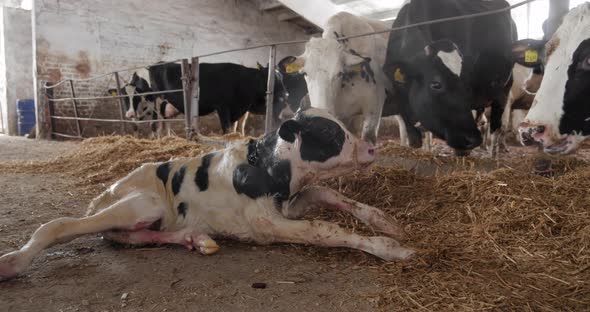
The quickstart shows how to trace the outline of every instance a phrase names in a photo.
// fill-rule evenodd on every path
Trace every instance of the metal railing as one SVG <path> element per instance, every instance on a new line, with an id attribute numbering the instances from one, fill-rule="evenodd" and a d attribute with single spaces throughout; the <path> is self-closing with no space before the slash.
<path id="1" fill-rule="evenodd" d="M 122 133 L 126 124 L 141 124 L 155 122 L 185 122 L 186 138 L 190 140 L 194 135 L 198 135 L 199 119 L 199 62 L 201 58 L 242 51 L 269 47 L 268 75 L 266 99 L 265 133 L 274 130 L 273 105 L 276 59 L 276 46 L 306 43 L 309 40 L 296 40 L 271 43 L 239 48 L 204 54 L 195 57 L 157 63 L 147 66 L 143 66 L 121 69 L 108 73 L 88 78 L 78 79 L 66 79 L 51 85 L 43 84 L 45 102 L 48 104 L 50 133 L 55 136 L 82 139 L 82 129 L 80 121 L 89 121 L 111 123 L 120 123 Z M 174 90 L 158 91 L 132 94 L 135 96 L 141 96 L 183 92 L 184 119 L 142 120 L 126 120 L 124 116 L 125 99 L 128 95 L 80 97 L 76 97 L 75 82 L 84 82 L 93 81 L 113 75 L 115 79 L 117 90 L 121 90 L 120 72 L 130 72 L 156 66 L 161 66 L 180 62 L 182 73 L 181 77 L 183 88 Z M 524 0 L 513 5 L 501 9 L 478 13 L 433 20 L 372 32 L 338 38 L 339 41 L 392 32 L 421 26 L 479 17 L 502 13 L 538 0 Z M 119 99 L 119 119 L 108 119 L 79 117 L 78 106 L 80 101 L 103 100 Z M 76 135 L 55 132 L 55 125 L 54 120 L 76 120 Z M 54 104 L 58 102 L 67 102 L 72 100 L 74 117 L 58 116 L 54 115 Z M 72 96 L 63 98 L 53 98 L 53 89 L 68 82 Z"/>

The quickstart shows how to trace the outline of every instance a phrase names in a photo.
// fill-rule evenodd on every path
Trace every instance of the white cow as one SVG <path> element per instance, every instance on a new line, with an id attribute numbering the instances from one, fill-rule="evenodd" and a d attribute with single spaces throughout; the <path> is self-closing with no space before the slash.
<path id="1" fill-rule="evenodd" d="M 587 2 L 570 11 L 564 18 L 563 22 L 546 46 L 545 74 L 531 109 L 519 129 L 522 143 L 526 145 L 541 144 L 547 153 L 560 154 L 568 154 L 574 152 L 583 140 L 590 136 L 590 106 L 588 102 L 590 95 L 590 3 Z"/>
<path id="2" fill-rule="evenodd" d="M 293 57 L 287 69 L 292 72 L 296 70 L 304 74 L 308 87 L 311 106 L 327 110 L 345 123 L 348 128 L 358 133 L 356 121 L 358 117 L 362 118 L 361 138 L 372 143 L 376 141 L 385 95 L 386 84 L 389 84 L 382 70 L 385 58 L 389 33 L 362 37 L 339 41 L 339 38 L 390 29 L 386 23 L 356 16 L 345 12 L 341 12 L 331 17 L 326 24 L 321 38 L 313 38 L 308 42 L 304 53 L 297 57 Z"/>

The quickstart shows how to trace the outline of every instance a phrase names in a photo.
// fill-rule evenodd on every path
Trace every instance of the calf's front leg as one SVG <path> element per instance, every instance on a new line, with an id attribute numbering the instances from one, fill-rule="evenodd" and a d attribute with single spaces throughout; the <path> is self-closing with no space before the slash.
<path id="1" fill-rule="evenodd" d="M 353 200 L 327 187 L 316 186 L 312 186 L 304 189 L 296 195 L 296 196 L 287 206 L 282 208 L 282 215 L 290 219 L 296 219 L 300 218 L 312 209 L 316 209 L 320 206 L 325 206 L 333 209 L 345 211 L 350 213 L 367 225 L 373 227 L 379 231 L 398 239 L 403 239 L 404 235 L 403 229 L 399 226 L 389 217 L 384 212 L 377 208 Z"/>
<path id="2" fill-rule="evenodd" d="M 335 224 L 329 222 L 321 221 L 291 220 L 278 216 L 270 220 L 260 220 L 260 226 L 256 227 L 258 232 L 262 232 L 268 242 L 296 243 L 303 244 L 308 244 L 326 247 L 346 247 L 361 250 L 374 255 L 387 261 L 409 259 L 415 252 L 414 250 L 402 247 L 397 241 L 391 238 L 378 236 L 372 237 L 367 237 L 352 233 L 347 231 Z"/>

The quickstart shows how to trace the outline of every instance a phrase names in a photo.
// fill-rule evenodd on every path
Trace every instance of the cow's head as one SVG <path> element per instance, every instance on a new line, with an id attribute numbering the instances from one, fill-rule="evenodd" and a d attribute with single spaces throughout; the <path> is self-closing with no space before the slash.
<path id="1" fill-rule="evenodd" d="M 438 137 L 444 139 L 449 146 L 459 151 L 465 151 L 470 150 L 480 145 L 482 141 L 482 136 L 472 115 L 472 105 L 474 100 L 472 87 L 467 76 L 469 64 L 464 59 L 459 49 L 453 42 L 446 40 L 440 40 L 432 43 L 424 48 L 423 52 L 406 61 L 386 65 L 383 69 L 400 91 L 405 93 L 410 103 L 402 112 L 411 124 L 410 128 L 418 124 Z"/>
<path id="2" fill-rule="evenodd" d="M 339 42 L 337 38 L 329 37 L 325 38 L 311 38 L 306 45 L 305 52 L 300 56 L 291 58 L 289 62 L 285 62 L 284 66 L 288 72 L 298 72 L 305 75 L 311 103 L 315 107 L 329 109 L 335 100 L 335 97 L 354 73 L 361 72 L 361 69 L 370 70 L 368 66 L 372 59 L 358 54 L 354 50 L 348 49 L 346 45 Z"/>
<path id="3" fill-rule="evenodd" d="M 312 108 L 299 110 L 293 119 L 285 121 L 279 128 L 276 149 L 276 156 L 280 159 L 288 159 L 291 163 L 294 178 L 306 180 L 311 179 L 322 179 L 334 177 L 350 172 L 357 168 L 365 168 L 375 160 L 375 150 L 374 146 L 357 138 L 347 130 L 345 126 L 337 119 L 322 109 Z"/>
<path id="4" fill-rule="evenodd" d="M 307 94 L 307 89 L 304 76 L 300 73 L 298 68 L 294 68 L 293 62 L 296 60 L 296 56 L 287 56 L 278 62 L 277 67 L 277 76 L 283 87 L 287 93 L 286 101 L 282 102 L 276 102 L 273 111 L 274 117 L 276 121 L 284 121 L 293 118 L 294 114 L 300 107 L 300 103 L 304 95 Z"/>
<path id="5" fill-rule="evenodd" d="M 130 80 L 121 90 L 111 89 L 107 92 L 114 96 L 121 95 L 125 95 L 124 99 L 126 112 L 125 114 L 126 118 L 133 119 L 141 119 L 151 108 L 153 111 L 153 106 L 154 96 L 150 95 L 146 96 L 139 96 L 135 95 L 152 91 L 148 82 L 134 72 Z"/>
<path id="6" fill-rule="evenodd" d="M 539 59 L 545 63 L 545 74 L 531 109 L 519 129 L 521 142 L 526 145 L 538 144 L 543 146 L 545 152 L 555 154 L 568 154 L 573 152 L 578 148 L 580 143 L 590 135 L 590 107 L 587 103 L 590 97 L 590 4 L 586 3 L 574 9 L 565 17 L 563 22 L 550 41 L 545 45 L 544 50 L 528 46 L 520 47 L 529 53 L 531 61 L 535 55 L 539 55 Z M 526 62 L 521 63 L 526 66 Z"/>

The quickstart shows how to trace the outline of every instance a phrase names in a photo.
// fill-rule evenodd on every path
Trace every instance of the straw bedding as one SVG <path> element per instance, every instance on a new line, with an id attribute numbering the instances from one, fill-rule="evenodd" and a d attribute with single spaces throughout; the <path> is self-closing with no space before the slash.
<path id="1" fill-rule="evenodd" d="M 590 204 L 590 163 L 572 158 L 559 160 L 554 167 L 558 174 L 550 178 L 529 174 L 532 162 L 531 157 L 504 161 L 499 168 L 489 172 L 479 172 L 462 165 L 457 171 L 442 175 L 420 176 L 396 166 L 374 167 L 369 172 L 357 173 L 324 183 L 352 198 L 383 209 L 405 226 L 408 236 L 405 245 L 419 249 L 419 255 L 407 263 L 387 263 L 356 251 L 319 248 L 305 248 L 321 261 L 337 262 L 344 258 L 365 269 L 378 270 L 383 292 L 371 295 L 386 310 L 461 310 L 527 310 L 542 311 L 587 310 L 590 305 Z M 50 162 L 40 162 L 0 164 L 0 172 L 50 172 L 70 174 L 82 178 L 86 185 L 101 187 L 123 176 L 143 162 L 167 160 L 171 157 L 190 157 L 209 151 L 212 147 L 173 138 L 157 141 L 139 140 L 128 137 L 106 137 L 86 140 L 75 150 Z M 357 232 L 374 233 L 344 213 L 323 210 L 316 218 L 328 218 Z M 428 155 L 385 145 L 380 154 L 403 156 L 428 161 Z M 477 163 L 479 159 L 471 158 L 467 161 Z"/>

